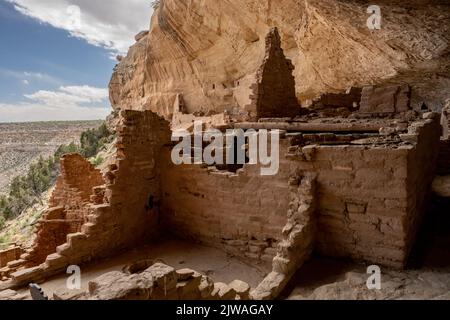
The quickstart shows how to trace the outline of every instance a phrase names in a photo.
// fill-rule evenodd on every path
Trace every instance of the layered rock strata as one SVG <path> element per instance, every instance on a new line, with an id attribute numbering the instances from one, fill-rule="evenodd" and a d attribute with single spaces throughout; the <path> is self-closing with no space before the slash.
<path id="1" fill-rule="evenodd" d="M 427 0 L 407 1 L 377 1 L 381 11 L 382 24 L 380 30 L 370 30 L 366 24 L 371 15 L 366 12 L 372 3 L 368 1 L 299 0 L 240 0 L 216 1 L 164 0 L 153 15 L 149 33 L 140 37 L 127 56 L 118 65 L 113 75 L 110 87 L 113 109 L 128 109 L 151 110 L 166 117 L 170 116 L 173 104 L 178 94 L 182 93 L 188 113 L 229 111 L 249 104 L 250 86 L 255 83 L 254 75 L 265 59 L 265 39 L 271 28 L 277 27 L 282 39 L 281 45 L 288 59 L 292 60 L 296 85 L 295 94 L 300 101 L 317 98 L 324 93 L 344 93 L 348 88 L 390 83 L 395 84 L 410 84 L 412 88 L 412 104 L 419 108 L 425 102 L 431 110 L 440 110 L 449 96 L 449 26 L 450 12 L 447 1 Z"/>

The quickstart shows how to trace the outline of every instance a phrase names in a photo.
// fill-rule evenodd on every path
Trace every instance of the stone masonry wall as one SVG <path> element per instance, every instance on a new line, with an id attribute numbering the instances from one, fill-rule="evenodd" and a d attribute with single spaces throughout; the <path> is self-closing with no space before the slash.
<path id="1" fill-rule="evenodd" d="M 65 243 L 68 234 L 79 232 L 82 224 L 81 220 L 69 221 L 71 220 L 66 220 L 66 215 L 63 207 L 55 207 L 46 211 L 38 223 L 36 240 L 33 245 L 21 258 L 25 261 L 24 265 L 27 267 L 33 267 L 45 262 L 47 256 L 55 252 L 57 247 Z"/>
<path id="2" fill-rule="evenodd" d="M 304 163 L 318 173 L 318 235 L 317 248 L 319 252 L 327 256 L 349 256 L 358 260 L 376 261 L 381 264 L 401 266 L 407 256 L 403 249 L 405 232 L 403 220 L 407 213 L 406 207 L 407 203 L 407 157 L 410 148 L 395 149 L 382 147 L 344 146 L 322 146 L 318 147 L 310 146 L 304 148 L 304 152 L 313 153 L 311 162 Z"/>
<path id="3" fill-rule="evenodd" d="M 390 266 L 399 267 L 405 266 L 414 237 L 417 223 L 424 211 L 424 205 L 435 168 L 439 131 L 437 119 L 417 122 L 417 131 L 403 137 L 406 141 L 397 145 L 382 145 L 378 146 L 350 145 L 325 146 L 313 145 L 301 147 L 296 152 L 294 146 L 290 149 L 292 159 L 299 159 L 299 169 L 317 173 L 318 229 L 316 249 L 325 256 L 351 257 L 357 260 L 364 260 Z"/>
<path id="4" fill-rule="evenodd" d="M 151 112 L 122 111 L 120 124 L 117 129 L 118 136 L 116 161 L 105 175 L 106 185 L 94 187 L 88 208 L 87 222 L 82 225 L 80 232 L 68 234 L 65 243 L 56 248 L 56 252 L 47 256 L 45 263 L 30 269 L 20 270 L 12 274 L 15 285 L 47 277 L 62 271 L 70 264 L 79 264 L 106 256 L 121 250 L 147 241 L 158 234 L 159 209 L 153 203 L 157 203 L 159 196 L 159 175 L 156 169 L 156 160 L 159 156 L 162 146 L 170 141 L 170 133 L 168 123 Z M 84 172 L 79 172 L 81 182 Z"/>
<path id="5" fill-rule="evenodd" d="M 260 284 L 251 293 L 252 299 L 259 300 L 263 300 L 274 299 L 278 297 L 296 271 L 308 260 L 315 247 L 315 243 L 317 234 L 317 214 L 316 209 L 317 203 L 316 190 L 316 175 L 314 174 L 297 171 L 289 178 L 289 190 L 290 196 L 289 209 L 287 215 L 287 222 L 283 230 L 283 236 L 277 248 L 277 253 L 272 262 L 272 270 Z"/>
<path id="6" fill-rule="evenodd" d="M 252 92 L 250 105 L 244 108 L 250 112 L 251 118 L 292 117 L 299 115 L 300 109 L 296 96 L 295 87 L 295 79 L 293 76 L 294 67 L 291 61 L 285 57 L 281 44 L 281 39 L 279 34 L 277 28 L 273 28 L 266 37 L 265 44 L 266 48 L 265 57 L 261 66 L 256 73 L 256 83 L 251 86 Z"/>
<path id="7" fill-rule="evenodd" d="M 68 154 L 61 158 L 61 173 L 57 181 L 55 189 L 49 202 L 49 209 L 44 212 L 42 217 L 36 226 L 36 232 L 37 236 L 32 247 L 28 249 L 19 257 L 8 263 L 7 268 L 0 270 L 1 276 L 8 276 L 12 273 L 20 269 L 35 267 L 45 262 L 48 255 L 56 252 L 57 247 L 63 244 L 67 241 L 67 235 L 80 232 L 83 224 L 87 221 L 87 217 L 89 213 L 89 200 L 94 187 L 100 185 L 104 184 L 100 171 L 78 154 Z"/>
<path id="8" fill-rule="evenodd" d="M 61 162 L 61 173 L 57 181 L 55 189 L 49 202 L 50 209 L 46 211 L 37 226 L 37 237 L 34 245 L 23 258 L 27 261 L 27 266 L 35 266 L 45 262 L 46 257 L 55 252 L 57 247 L 65 243 L 68 234 L 80 232 L 83 224 L 87 222 L 87 217 L 89 213 L 89 204 L 90 198 L 93 193 L 93 188 L 105 184 L 100 171 L 78 154 L 69 154 L 62 157 Z"/>
<path id="9" fill-rule="evenodd" d="M 62 157 L 61 162 L 61 173 L 57 180 L 56 186 L 49 203 L 49 207 L 55 207 L 62 206 L 68 212 L 77 210 L 80 204 L 89 202 L 93 192 L 93 188 L 104 184 L 105 183 L 99 170 L 95 169 L 95 167 L 78 154 L 69 154 Z"/>
<path id="10" fill-rule="evenodd" d="M 260 166 L 246 166 L 235 173 L 204 167 L 200 165 L 187 165 L 175 166 L 170 159 L 170 148 L 165 151 L 161 162 L 162 178 L 162 220 L 169 231 L 191 239 L 217 245 L 228 251 L 244 257 L 271 262 L 276 253 L 277 244 L 282 235 L 282 230 L 286 223 L 289 204 L 289 180 L 290 172 L 288 164 L 281 169 L 278 175 L 266 177 L 260 175 Z"/>
<path id="11" fill-rule="evenodd" d="M 315 194 L 318 219 L 316 250 L 327 256 L 348 257 L 396 267 L 405 266 L 415 235 L 418 222 L 423 214 L 431 179 L 434 175 L 440 133 L 438 119 L 431 115 L 427 118 L 413 123 L 407 134 L 403 134 L 397 143 L 359 145 L 342 143 L 338 145 L 306 145 L 296 146 L 296 138 L 281 140 L 280 172 L 274 177 L 261 177 L 257 166 L 246 166 L 236 174 L 198 166 L 172 166 L 167 152 L 164 162 L 162 185 L 163 193 L 162 206 L 163 218 L 170 231 L 209 243 L 220 244 L 227 250 L 246 257 L 269 261 L 280 248 L 282 230 L 287 224 L 289 208 L 289 181 L 296 172 L 316 174 L 317 190 Z"/>
<path id="12" fill-rule="evenodd" d="M 436 113 L 429 113 L 424 115 L 425 121 L 417 122 L 412 125 L 409 129 L 408 135 L 416 136 L 416 146 L 408 156 L 408 213 L 406 219 L 407 225 L 406 252 L 410 252 L 415 242 L 417 232 L 421 225 L 430 199 L 431 190 L 431 186 L 436 174 L 440 147 L 441 128 L 439 122 L 439 115 Z"/>
<path id="13" fill-rule="evenodd" d="M 441 118 L 441 124 L 443 128 L 443 139 L 445 140 L 449 140 L 450 138 L 450 100 L 445 104 L 447 105 L 443 108 Z"/>
<path id="14" fill-rule="evenodd" d="M 443 136 L 441 140 L 439 153 L 438 164 L 438 174 L 443 175 L 450 175 L 450 101 L 448 101 L 442 112 L 441 123 L 443 130 Z"/>
<path id="15" fill-rule="evenodd" d="M 21 254 L 23 253 L 23 249 L 22 249 L 19 247 L 14 247 L 12 248 L 0 251 L 0 268 L 2 268 L 6 267 L 9 262 L 19 259 Z"/>
<path id="16" fill-rule="evenodd" d="M 409 111 L 410 107 L 411 89 L 408 85 L 399 86 L 393 85 L 392 86 L 380 87 L 369 86 L 363 88 L 362 93 L 360 107 L 360 113 L 374 114 L 397 113 Z"/>
<path id="17" fill-rule="evenodd" d="M 270 263 L 271 271 L 261 284 L 251 292 L 251 298 L 256 300 L 276 298 L 299 267 L 307 260 L 314 249 L 317 228 L 316 211 L 316 192 L 315 175 L 297 169 L 294 162 L 284 157 L 280 157 L 280 170 L 276 176 L 260 176 L 260 165 L 246 165 L 235 173 L 219 170 L 214 167 L 207 168 L 201 165 L 172 165 L 169 149 L 164 152 L 164 157 L 162 161 L 162 219 L 166 230 L 183 237 L 219 247 L 242 258 Z M 281 143 L 282 154 L 288 149 L 288 140 L 284 139 Z"/>
<path id="18" fill-rule="evenodd" d="M 106 184 L 104 192 L 104 202 L 92 204 L 88 221 L 83 227 L 81 233 L 73 235 L 71 241 L 57 250 L 59 254 L 66 257 L 70 260 L 89 259 L 103 256 L 111 252 L 135 245 L 156 236 L 158 231 L 157 227 L 159 216 L 158 208 L 150 205 L 151 198 L 156 202 L 159 196 L 159 176 L 156 168 L 156 159 L 159 155 L 162 145 L 170 140 L 170 135 L 167 122 L 151 112 L 143 112 L 123 111 L 121 115 L 121 122 L 117 130 L 118 134 L 116 162 L 105 175 Z"/>

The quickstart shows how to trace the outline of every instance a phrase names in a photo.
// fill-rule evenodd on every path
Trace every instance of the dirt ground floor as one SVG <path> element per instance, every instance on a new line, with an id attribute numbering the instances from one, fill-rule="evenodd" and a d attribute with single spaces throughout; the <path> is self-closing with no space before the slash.
<path id="1" fill-rule="evenodd" d="M 208 276 L 216 282 L 220 282 L 229 283 L 237 279 L 247 282 L 250 286 L 255 287 L 260 283 L 268 272 L 270 265 L 253 265 L 246 261 L 240 260 L 218 249 L 173 238 L 166 238 L 157 243 L 127 251 L 114 257 L 83 266 L 81 266 L 81 280 L 82 290 L 88 290 L 88 282 L 110 271 L 120 271 L 128 265 L 141 260 L 151 260 L 165 263 L 177 269 L 190 268 Z M 67 280 L 70 275 L 63 274 L 47 281 L 40 285 L 48 296 L 52 297 L 54 292 L 58 290 L 65 289 Z M 21 294 L 25 294 L 29 291 L 25 289 L 18 292 Z"/>

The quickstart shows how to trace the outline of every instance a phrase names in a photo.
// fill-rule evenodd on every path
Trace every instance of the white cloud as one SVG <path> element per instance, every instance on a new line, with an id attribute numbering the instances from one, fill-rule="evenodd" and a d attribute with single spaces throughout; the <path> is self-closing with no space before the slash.
<path id="1" fill-rule="evenodd" d="M 63 81 L 47 74 L 35 72 L 30 72 L 24 71 L 26 72 L 12 70 L 8 69 L 0 68 L 0 76 L 7 78 L 12 78 L 22 82 L 22 83 L 29 82 L 26 84 L 30 84 L 32 82 L 38 82 L 47 84 L 55 86 L 60 86 Z"/>
<path id="2" fill-rule="evenodd" d="M 89 102 L 100 102 L 108 98 L 109 97 L 109 93 L 108 89 L 102 88 L 96 88 L 85 85 L 83 86 L 72 86 L 60 87 L 60 90 L 71 95 L 76 96 L 89 100 Z"/>
<path id="3" fill-rule="evenodd" d="M 41 90 L 25 96 L 29 101 L 15 104 L 0 104 L 0 122 L 16 122 L 39 121 L 72 120 L 82 120 L 103 119 L 110 113 L 110 109 L 108 101 L 108 90 L 106 89 L 87 86 L 69 86 L 65 87 L 61 87 L 56 91 Z"/>
<path id="4" fill-rule="evenodd" d="M 29 85 L 29 81 L 27 79 L 23 79 L 25 80 L 22 80 L 22 83 L 25 85 Z"/>
<path id="5" fill-rule="evenodd" d="M 66 87 L 60 87 L 58 91 L 53 91 L 41 90 L 29 95 L 25 95 L 26 98 L 42 103 L 49 105 L 56 106 L 60 106 L 76 104 L 85 104 L 100 103 L 104 101 L 108 98 L 108 90 L 106 89 L 87 86 L 70 86 Z"/>
<path id="6" fill-rule="evenodd" d="M 29 78 L 43 79 L 48 76 L 43 74 L 42 73 L 30 72 L 24 72 L 24 75 Z"/>
<path id="7" fill-rule="evenodd" d="M 102 0 L 6 0 L 15 4 L 15 8 L 22 13 L 58 28 L 66 30 L 73 36 L 84 39 L 93 45 L 105 47 L 120 53 L 125 53 L 130 45 L 134 42 L 134 35 L 141 31 L 149 28 L 151 14 L 152 14 L 151 2 L 148 0 L 110 0 L 106 1 Z M 79 13 L 76 7 L 80 8 Z"/>

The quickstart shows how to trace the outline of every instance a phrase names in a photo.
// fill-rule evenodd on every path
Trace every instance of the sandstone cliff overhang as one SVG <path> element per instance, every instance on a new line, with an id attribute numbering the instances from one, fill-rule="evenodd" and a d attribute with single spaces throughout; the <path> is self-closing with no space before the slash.
<path id="1" fill-rule="evenodd" d="M 432 0 L 404 1 L 379 1 L 383 22 L 380 30 L 370 30 L 367 26 L 369 1 L 345 1 L 323 0 L 296 1 L 292 0 L 272 1 L 234 0 L 225 2 L 212 0 L 197 2 L 182 0 L 164 0 L 154 14 L 149 32 L 137 42 L 115 70 L 110 84 L 111 100 L 114 109 L 128 109 L 151 110 L 165 117 L 171 114 L 174 100 L 179 93 L 183 94 L 189 113 L 204 112 L 220 113 L 234 107 L 249 105 L 247 90 L 254 82 L 254 74 L 265 58 L 265 39 L 271 28 L 277 27 L 281 36 L 281 46 L 295 68 L 293 72 L 296 81 L 295 94 L 299 101 L 312 100 L 325 93 L 343 93 L 351 87 L 407 83 L 412 87 L 412 105 L 420 107 L 424 102 L 434 111 L 440 110 L 448 97 L 450 66 L 448 56 L 450 33 L 448 21 L 450 12 L 448 2 Z"/>

